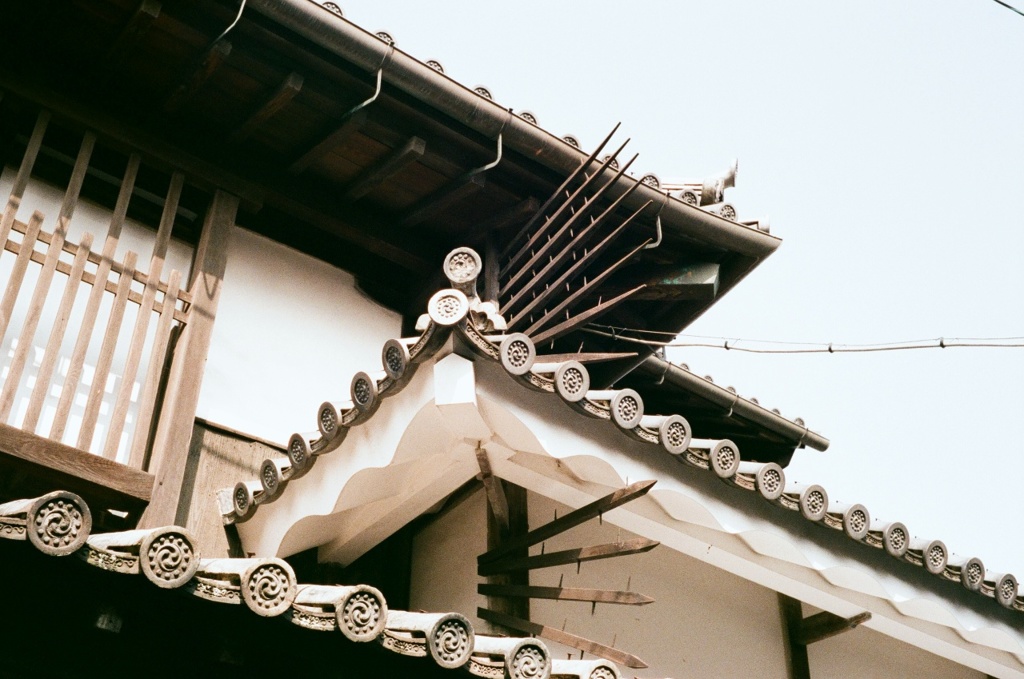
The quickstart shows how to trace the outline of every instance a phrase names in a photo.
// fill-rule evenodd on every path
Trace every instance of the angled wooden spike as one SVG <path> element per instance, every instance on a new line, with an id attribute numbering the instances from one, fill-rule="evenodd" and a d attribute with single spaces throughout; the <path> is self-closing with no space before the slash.
<path id="1" fill-rule="evenodd" d="M 426 145 L 425 141 L 418 137 L 413 136 L 405 144 L 389 153 L 380 161 L 357 177 L 343 193 L 343 199 L 350 201 L 357 200 L 381 185 L 409 164 L 419 159 L 424 154 Z"/>
<path id="2" fill-rule="evenodd" d="M 585 364 L 602 362 L 637 357 L 637 352 L 589 352 L 585 353 L 570 353 L 538 355 L 534 363 L 560 363 L 572 360 Z"/>
<path id="3" fill-rule="evenodd" d="M 162 7 L 160 2 L 153 0 L 142 0 L 132 17 L 114 41 L 104 57 L 97 66 L 97 76 L 102 77 L 106 75 L 106 71 L 112 67 L 116 68 L 120 64 L 124 63 L 130 53 L 141 41 L 153 23 L 160 15 Z"/>
<path id="4" fill-rule="evenodd" d="M 304 82 L 303 76 L 295 72 L 291 72 L 273 94 L 258 107 L 229 137 L 229 144 L 237 144 L 247 138 L 256 130 L 283 108 L 300 92 Z"/>
<path id="5" fill-rule="evenodd" d="M 540 320 L 533 324 L 523 332 L 531 337 L 540 333 L 543 329 L 559 320 L 562 312 L 569 308 L 598 287 L 613 273 L 639 254 L 647 244 L 646 240 L 610 266 L 602 271 L 576 291 L 566 297 L 552 308 L 547 310 Z M 644 288 L 643 283 L 611 298 L 616 303 L 635 293 Z M 522 325 L 517 318 L 513 323 L 509 323 L 509 328 L 515 328 Z"/>
<path id="6" fill-rule="evenodd" d="M 487 576 L 514 571 L 539 569 L 569 564 L 578 564 L 583 562 L 631 555 L 646 552 L 656 547 L 660 543 L 644 538 L 629 540 L 548 553 L 534 556 L 501 559 L 478 565 L 478 575 Z"/>
<path id="7" fill-rule="evenodd" d="M 424 198 L 415 205 L 401 218 L 400 223 L 405 226 L 413 226 L 422 222 L 439 212 L 463 200 L 483 188 L 486 184 L 486 177 L 482 174 L 460 176 L 432 194 Z"/>
<path id="8" fill-rule="evenodd" d="M 299 174 L 325 155 L 338 146 L 346 139 L 360 130 L 367 120 L 367 113 L 365 109 L 359 109 L 358 111 L 347 113 L 339 121 L 334 130 L 314 144 L 289 165 L 288 172 L 292 174 Z"/>
<path id="9" fill-rule="evenodd" d="M 641 184 L 636 182 L 606 208 L 599 216 L 586 226 L 573 238 L 572 243 L 575 249 L 585 246 L 591 239 L 615 213 L 619 207 Z M 505 311 L 526 299 L 526 295 L 532 291 L 538 289 L 539 285 L 545 282 L 562 263 L 557 262 L 558 258 L 566 256 L 563 252 L 560 256 L 556 254 L 548 264 L 519 290 L 506 304 Z M 622 228 L 633 221 L 636 217 L 650 205 L 652 201 L 647 201 L 612 232 L 612 239 L 606 238 L 597 247 L 602 249 L 612 241 L 618 234 L 622 233 Z M 567 271 L 549 287 L 556 288 L 563 284 L 573 275 L 572 271 Z M 579 269 L 576 265 L 571 269 Z"/>
<path id="10" fill-rule="evenodd" d="M 595 602 L 624 605 L 644 605 L 655 602 L 652 598 L 637 592 L 583 588 L 549 587 L 522 585 L 509 585 L 480 583 L 477 587 L 478 594 L 490 596 L 532 598 L 553 600 Z"/>
<path id="11" fill-rule="evenodd" d="M 572 213 L 573 207 L 577 199 L 585 195 L 585 192 L 603 176 L 619 152 L 629 143 L 628 139 L 614 153 L 607 158 L 595 172 L 588 176 L 584 180 L 545 221 L 509 259 L 507 263 L 502 267 L 500 274 L 502 278 L 507 277 L 542 241 L 560 221 L 565 216 Z"/>
<path id="12" fill-rule="evenodd" d="M 565 270 L 557 279 L 544 289 L 538 287 L 545 283 L 556 266 L 564 265 L 558 260 L 576 252 L 567 249 L 557 256 L 503 306 L 504 315 L 518 319 L 526 316 L 534 310 L 547 302 L 550 297 L 561 290 L 563 286 L 576 277 L 602 254 L 625 230 L 640 213 L 650 205 L 648 201 L 592 248 Z M 583 247 L 589 241 L 590 237 L 609 215 L 607 211 L 592 224 L 585 229 L 573 243 L 576 248 Z M 531 299 L 525 296 L 537 289 L 541 290 Z M 526 302 L 521 311 L 514 311 L 522 302 Z"/>
<path id="13" fill-rule="evenodd" d="M 636 656 L 561 630 L 484 608 L 477 608 L 477 615 L 480 619 L 529 634 L 539 636 L 613 662 L 635 669 L 640 669 L 649 667 L 644 661 Z"/>
<path id="14" fill-rule="evenodd" d="M 196 94 L 228 57 L 232 49 L 231 43 L 225 40 L 219 40 L 205 50 L 194 63 L 189 73 L 174 91 L 170 95 L 164 103 L 163 108 L 164 112 L 170 114 L 176 112 Z"/>
<path id="15" fill-rule="evenodd" d="M 507 532 L 509 528 L 509 506 L 500 480 L 493 475 L 489 460 L 485 449 L 478 447 L 476 451 L 476 456 L 481 472 L 481 478 L 492 512 L 502 528 Z"/>
<path id="16" fill-rule="evenodd" d="M 520 231 L 508 244 L 499 256 L 499 261 L 509 258 L 515 250 L 519 248 L 521 243 L 528 239 L 530 231 L 559 198 L 563 192 L 593 163 L 622 123 L 617 123 L 613 129 L 590 155 L 587 159 L 580 164 L 562 183 L 539 208 L 535 209 L 533 216 Z"/>
<path id="17" fill-rule="evenodd" d="M 645 286 L 640 285 L 610 300 L 603 302 L 552 327 L 531 337 L 536 344 L 553 341 L 567 334 L 605 313 L 618 304 L 624 301 Z"/>
<path id="18" fill-rule="evenodd" d="M 546 258 L 551 257 L 557 261 L 555 254 L 565 244 L 567 236 L 571 237 L 573 228 L 590 214 L 596 208 L 608 189 L 615 185 L 638 156 L 634 155 L 620 170 L 578 209 L 554 235 L 540 246 L 534 254 L 516 271 L 502 288 L 501 293 L 506 294 L 513 289 L 518 281 L 530 275 L 530 279 L 534 279 L 540 276 L 549 277 L 554 270 L 553 264 L 549 264 L 541 269 L 541 273 L 533 274 L 533 272 Z"/>
<path id="19" fill-rule="evenodd" d="M 518 550 L 534 545 L 563 532 L 601 514 L 646 494 L 657 481 L 648 480 L 634 483 L 615 491 L 523 535 L 508 541 L 500 547 L 489 551 L 478 557 L 478 563 L 486 563 L 513 554 Z"/>

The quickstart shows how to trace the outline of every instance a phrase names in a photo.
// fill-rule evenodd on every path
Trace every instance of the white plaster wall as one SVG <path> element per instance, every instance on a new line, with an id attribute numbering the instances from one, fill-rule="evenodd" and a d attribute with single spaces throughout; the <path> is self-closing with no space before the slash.
<path id="1" fill-rule="evenodd" d="M 904 643 L 862 626 L 837 636 L 817 642 L 808 647 L 808 656 L 811 675 L 815 679 L 890 679 L 896 677 L 903 679 L 985 679 L 986 675 Z M 805 616 L 814 613 L 815 609 L 805 609 Z"/>
<path id="2" fill-rule="evenodd" d="M 67 276 L 56 271 L 48 292 L 39 326 L 32 340 L 33 347 L 18 389 L 10 423 L 17 426 L 21 424 L 57 311 L 66 286 Z M 91 286 L 79 285 L 65 336 L 59 352 L 60 358 L 36 431 L 44 436 L 49 433 Z M 73 446 L 77 440 L 113 297 L 107 293 L 103 298 L 63 440 Z M 114 401 L 121 385 L 123 369 L 138 313 L 136 304 L 128 304 L 126 310 L 93 441 L 93 451 L 103 445 Z M 56 227 L 57 217 L 64 195 L 64 188 L 31 179 L 17 213 L 17 220 L 27 223 L 35 210 L 45 215 L 41 230 L 52 234 Z M 86 233 L 93 234 L 93 252 L 102 252 L 111 216 L 110 210 L 80 198 L 68 227 L 66 239 L 79 244 Z M 13 310 L 8 331 L 0 344 L 0 379 L 5 380 L 36 285 L 40 266 L 29 264 L 16 305 Z M 122 261 L 128 250 L 138 254 L 137 270 L 148 271 L 156 234 L 155 228 L 129 219 L 124 224 L 115 254 L 115 261 Z M 151 342 L 156 329 L 156 322 L 151 320 L 146 346 L 134 381 L 132 398 L 117 460 L 125 461 L 137 418 L 138 398 L 145 380 Z M 171 240 L 162 277 L 166 279 L 172 269 L 181 270 L 183 281 L 187 281 L 193 253 L 192 245 L 179 241 Z M 0 284 L 5 290 L 15 259 L 14 253 L 4 252 L 0 256 Z M 8 197 L 18 170 L 6 166 L 0 176 L 0 196 Z M 20 242 L 23 236 L 13 231 L 9 238 Z M 88 263 L 85 272 L 94 273 L 97 266 Z M 60 260 L 69 262 L 74 258 L 65 252 Z M 46 245 L 39 241 L 36 251 L 45 252 Z M 140 284 L 133 284 L 136 290 L 141 291 Z"/>
<path id="3" fill-rule="evenodd" d="M 381 348 L 388 338 L 400 336 L 401 317 L 363 296 L 356 288 L 354 278 L 346 272 L 239 227 L 231 240 L 227 267 L 197 412 L 197 416 L 283 445 L 293 432 L 316 431 L 316 411 L 321 402 L 348 400 L 350 382 L 355 372 L 381 370 Z"/>
<path id="4" fill-rule="evenodd" d="M 485 624 L 476 617 L 477 606 L 486 606 L 486 597 L 476 594 L 476 583 L 482 580 L 476 576 L 476 556 L 486 550 L 486 495 L 481 489 L 444 513 L 415 536 L 413 545 L 410 609 L 437 612 L 455 611 L 467 615 L 477 631 L 485 629 Z"/>

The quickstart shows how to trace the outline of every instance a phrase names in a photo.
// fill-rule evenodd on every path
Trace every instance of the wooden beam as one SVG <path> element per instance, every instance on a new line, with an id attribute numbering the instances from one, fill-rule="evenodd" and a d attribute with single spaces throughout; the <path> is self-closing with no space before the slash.
<path id="1" fill-rule="evenodd" d="M 229 137 L 229 144 L 237 144 L 247 138 L 264 123 L 287 105 L 301 90 L 304 83 L 303 76 L 295 72 L 291 72 L 274 93 L 255 110 Z"/>
<path id="2" fill-rule="evenodd" d="M 502 528 L 489 503 L 487 510 L 487 544 L 489 548 L 497 548 L 510 539 L 523 534 L 529 531 L 527 493 L 526 489 L 500 479 L 495 479 L 506 499 L 509 516 L 508 528 Z M 495 596 L 488 596 L 486 605 L 489 609 L 505 614 L 525 619 L 530 619 L 530 600 L 526 598 L 514 598 Z M 525 570 L 496 574 L 487 578 L 487 585 L 492 586 L 501 586 L 516 587 L 529 585 L 530 573 Z M 514 556 L 526 556 L 528 549 L 524 548 Z M 506 629 L 506 633 L 514 633 L 514 630 Z"/>
<path id="3" fill-rule="evenodd" d="M 97 77 L 103 77 L 110 68 L 116 68 L 126 60 L 133 49 L 141 41 L 161 12 L 161 3 L 154 0 L 142 0 L 131 18 L 114 41 L 103 58 L 97 66 Z"/>
<path id="4" fill-rule="evenodd" d="M 517 558 L 512 557 L 478 565 L 478 575 L 485 576 L 512 571 L 537 569 L 630 555 L 646 552 L 658 546 L 659 542 L 643 538 L 635 539 L 537 555 Z"/>
<path id="5" fill-rule="evenodd" d="M 196 252 L 190 288 L 193 300 L 189 321 L 175 346 L 165 393 L 153 441 L 150 467 L 157 479 L 152 501 L 139 523 L 143 527 L 153 527 L 184 522 L 183 517 L 188 508 L 179 506 L 198 399 L 225 272 L 229 242 L 235 227 L 239 198 L 218 190 L 213 196 Z"/>
<path id="6" fill-rule="evenodd" d="M 231 43 L 225 40 L 219 40 L 208 48 L 204 52 L 193 65 L 190 72 L 177 88 L 173 91 L 163 105 L 164 112 L 170 114 L 176 112 L 196 94 L 230 54 L 232 49 Z"/>
<path id="7" fill-rule="evenodd" d="M 490 596 L 524 598 L 534 598 L 565 601 L 581 601 L 595 603 L 604 603 L 626 605 L 644 605 L 655 602 L 653 598 L 634 592 L 585 588 L 549 587 L 521 585 L 504 585 L 480 583 L 477 587 L 478 594 Z"/>
<path id="8" fill-rule="evenodd" d="M 633 483 L 569 513 L 562 517 L 537 528 L 518 538 L 509 540 L 499 548 L 492 549 L 478 557 L 478 565 L 502 558 L 522 549 L 541 542 L 624 504 L 645 495 L 655 484 L 656 480 L 647 480 Z"/>
<path id="9" fill-rule="evenodd" d="M 424 140 L 414 136 L 399 148 L 395 149 L 374 166 L 368 169 L 349 185 L 343 194 L 343 198 L 348 201 L 354 201 L 364 196 L 385 182 L 409 164 L 419 159 L 425 152 L 426 144 Z"/>
<path id="10" fill-rule="evenodd" d="M 0 453 L 48 470 L 110 490 L 139 502 L 148 502 L 152 495 L 154 479 L 151 475 L 55 441 L 49 440 L 0 422 Z"/>
<path id="11" fill-rule="evenodd" d="M 476 456 L 481 472 L 481 480 L 484 486 L 490 508 L 500 528 L 506 532 L 509 530 L 509 507 L 499 478 L 494 476 L 488 459 L 486 450 L 478 446 L 476 450 Z"/>
<path id="12" fill-rule="evenodd" d="M 482 189 L 486 184 L 486 179 L 483 174 L 460 177 L 418 202 L 399 221 L 404 226 L 414 226 L 425 221 L 437 213 L 458 203 Z"/>
<path id="13" fill-rule="evenodd" d="M 640 669 L 648 667 L 646 663 L 636 656 L 567 632 L 530 621 L 483 608 L 477 608 L 477 615 L 480 619 L 514 629 L 518 630 L 524 633 L 539 636 L 591 654 L 604 659 L 635 669 Z"/>
<path id="14" fill-rule="evenodd" d="M 800 635 L 803 618 L 801 602 L 778 592 L 779 607 L 782 620 L 782 628 L 788 674 L 788 679 L 810 679 L 809 663 L 806 645 L 796 642 Z"/>
<path id="15" fill-rule="evenodd" d="M 636 357 L 637 352 L 592 352 L 590 353 L 582 352 L 580 353 L 546 354 L 536 356 L 535 363 L 560 363 L 572 360 L 585 364 L 589 364 Z"/>
<path id="16" fill-rule="evenodd" d="M 474 230 L 478 233 L 489 233 L 493 231 L 499 232 L 516 225 L 535 214 L 539 208 L 539 201 L 533 197 L 529 197 L 494 215 L 477 225 Z M 496 253 L 496 258 L 500 263 L 500 253 Z"/>
<path id="17" fill-rule="evenodd" d="M 870 612 L 864 612 L 848 618 L 842 617 L 826 611 L 802 619 L 800 629 L 795 642 L 806 646 L 818 641 L 832 637 L 852 629 L 871 619 L 872 615 Z"/>
<path id="18" fill-rule="evenodd" d="M 360 130 L 367 120 L 367 113 L 364 108 L 352 113 L 344 115 L 333 131 L 315 143 L 288 166 L 288 172 L 292 174 L 299 174 L 325 155 L 338 146 L 346 139 Z"/>

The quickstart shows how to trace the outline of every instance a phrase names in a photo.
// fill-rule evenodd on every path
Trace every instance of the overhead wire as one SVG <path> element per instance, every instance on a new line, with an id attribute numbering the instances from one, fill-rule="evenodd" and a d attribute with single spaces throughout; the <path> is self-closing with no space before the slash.
<path id="1" fill-rule="evenodd" d="M 1024 11 L 1021 10 L 1007 3 L 1002 0 L 994 0 L 997 4 L 1001 5 L 1022 16 L 1024 16 Z"/>
<path id="2" fill-rule="evenodd" d="M 950 338 L 937 338 L 866 344 L 847 344 L 816 342 L 789 342 L 773 340 L 760 340 L 693 335 L 675 335 L 666 332 L 592 325 L 582 329 L 588 333 L 612 338 L 622 341 L 656 347 L 714 348 L 747 353 L 765 354 L 866 353 L 930 349 L 961 348 L 1024 348 L 1024 337 Z M 663 341 L 632 337 L 623 333 L 644 333 L 689 337 L 717 341 L 711 342 Z M 800 348 L 760 348 L 740 345 L 744 343 L 784 345 Z M 598 330 L 600 326 L 609 330 Z"/>

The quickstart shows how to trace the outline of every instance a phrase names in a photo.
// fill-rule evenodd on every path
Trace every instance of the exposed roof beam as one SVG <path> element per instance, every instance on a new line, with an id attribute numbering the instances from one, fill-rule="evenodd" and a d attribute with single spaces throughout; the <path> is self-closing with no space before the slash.
<path id="1" fill-rule="evenodd" d="M 304 81 L 303 75 L 295 72 L 291 72 L 272 95 L 259 106 L 229 138 L 229 144 L 237 144 L 247 138 L 264 123 L 284 107 L 301 91 Z"/>
<path id="2" fill-rule="evenodd" d="M 299 156 L 288 168 L 288 172 L 292 174 L 299 174 L 339 145 L 346 139 L 360 130 L 367 120 L 367 113 L 364 109 L 345 114 L 333 131 L 319 141 L 315 143 L 306 151 Z"/>
<path id="3" fill-rule="evenodd" d="M 375 165 L 368 169 L 355 179 L 343 193 L 343 199 L 350 201 L 355 201 L 364 196 L 388 180 L 408 165 L 422 157 L 426 148 L 425 140 L 414 136 L 399 148 L 395 149 Z"/>
<path id="4" fill-rule="evenodd" d="M 142 0 L 132 17 L 109 48 L 106 54 L 96 66 L 96 76 L 103 77 L 110 68 L 125 62 L 128 56 L 149 30 L 154 21 L 159 17 L 162 8 L 161 3 L 154 0 Z"/>
<path id="5" fill-rule="evenodd" d="M 220 40 L 207 48 L 194 63 L 190 72 L 168 98 L 163 105 L 164 112 L 169 114 L 177 111 L 195 95 L 231 53 L 232 47 L 231 43 L 225 40 Z"/>
<path id="6" fill-rule="evenodd" d="M 415 205 L 399 220 L 403 226 L 413 226 L 423 222 L 439 212 L 458 203 L 482 189 L 486 184 L 486 178 L 481 174 L 461 176 L 420 201 Z"/>

